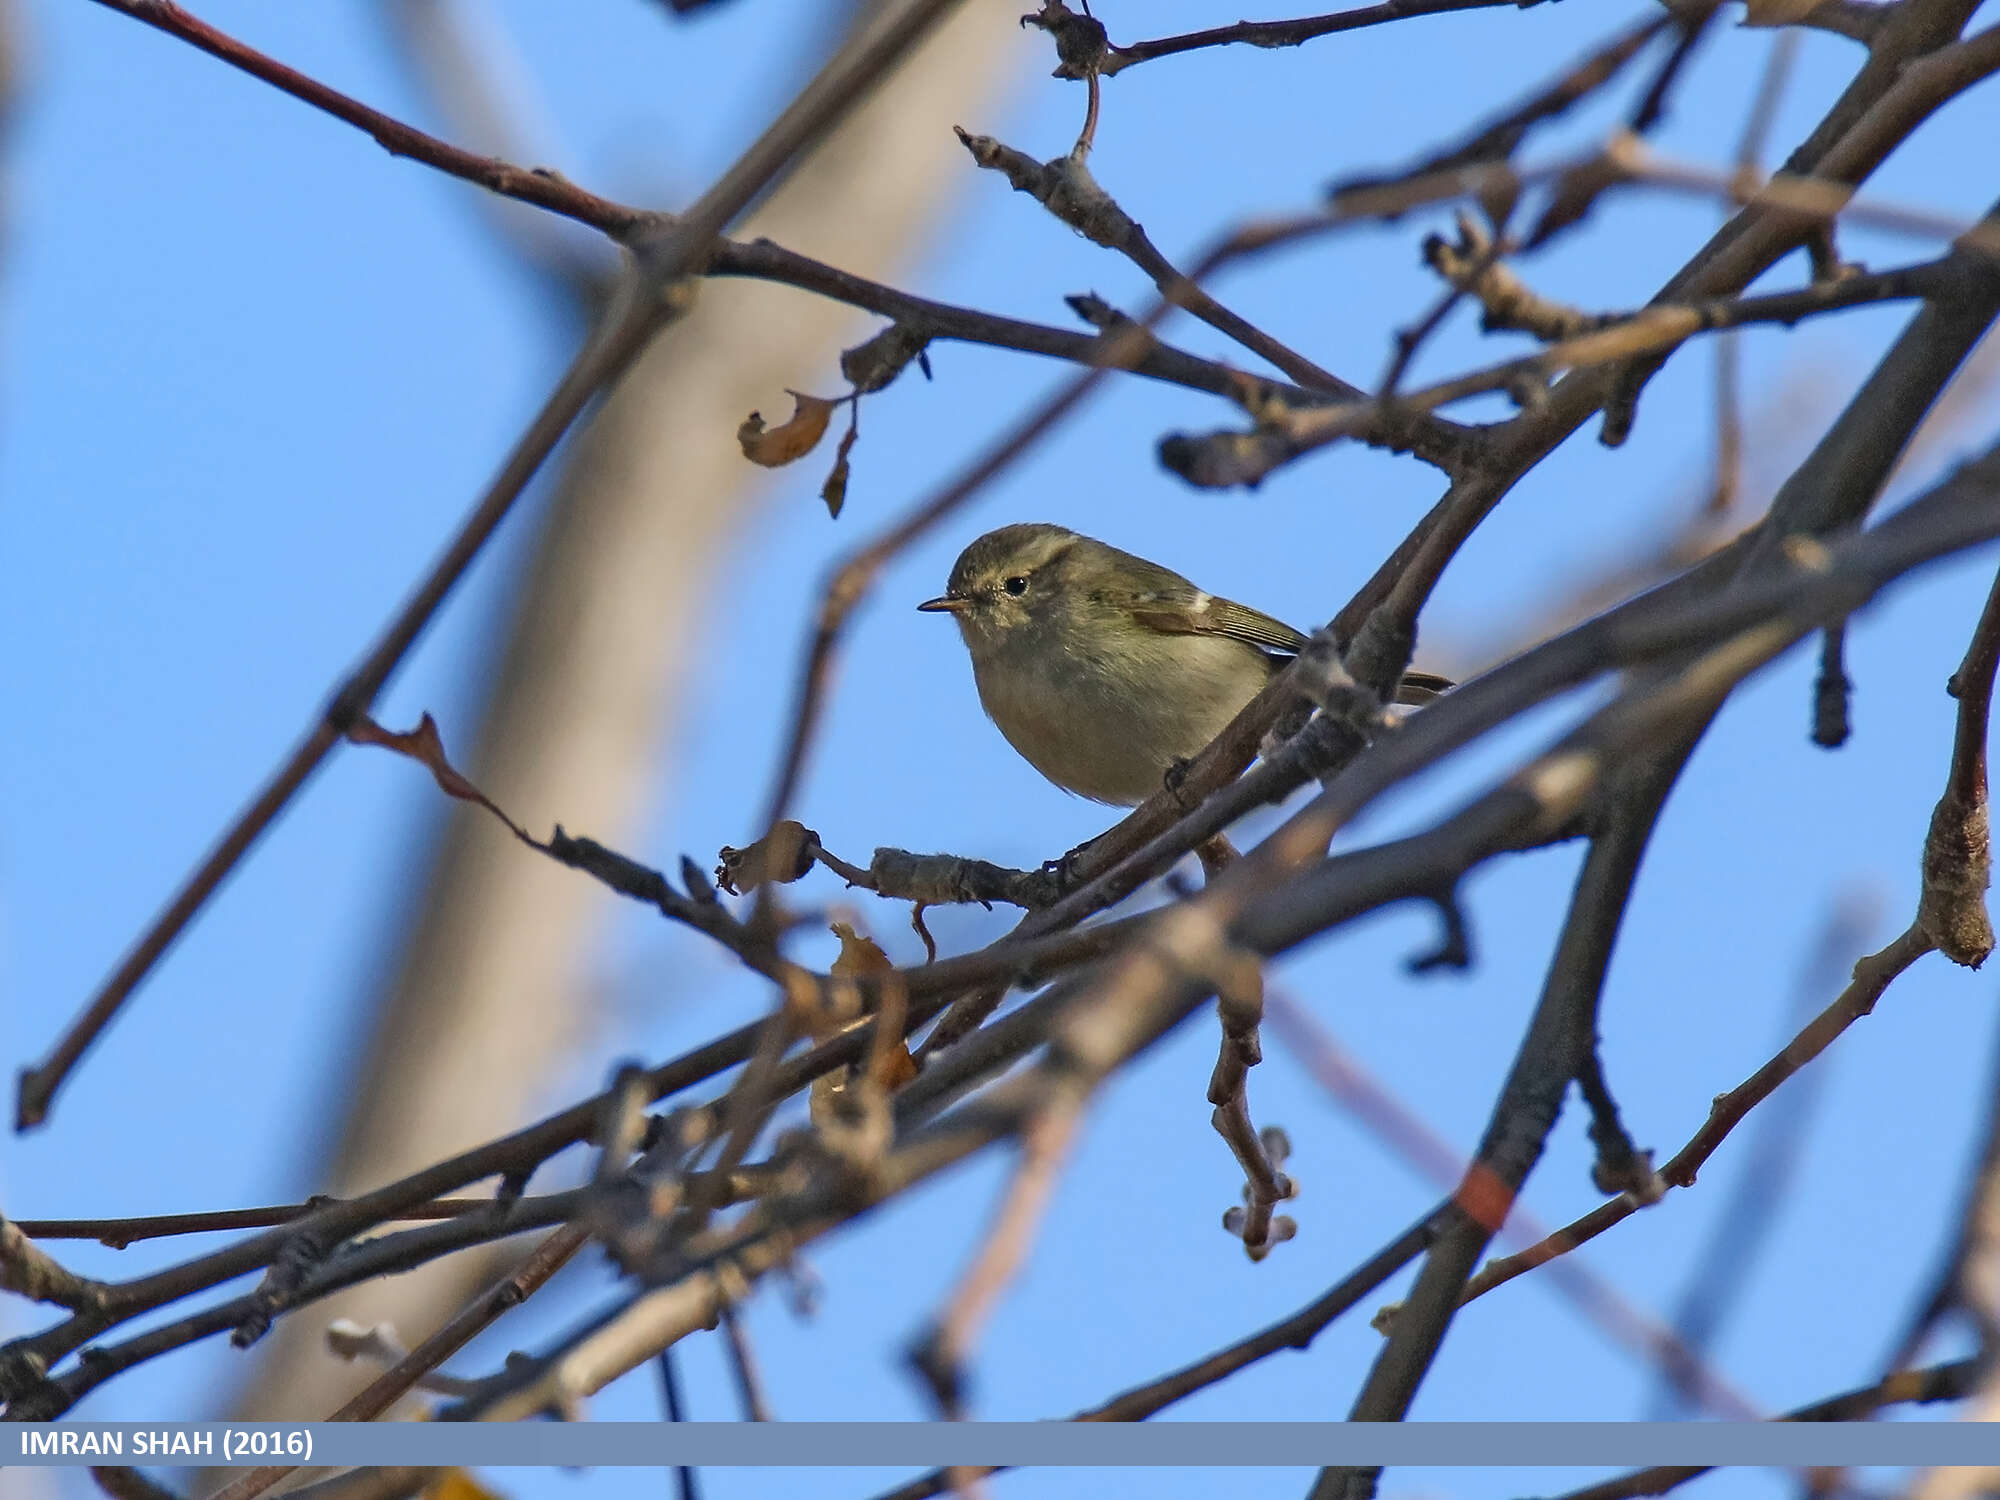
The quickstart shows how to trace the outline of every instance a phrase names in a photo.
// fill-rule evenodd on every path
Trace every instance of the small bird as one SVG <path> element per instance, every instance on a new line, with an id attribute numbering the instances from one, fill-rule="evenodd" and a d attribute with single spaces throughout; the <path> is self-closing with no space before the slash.
<path id="1" fill-rule="evenodd" d="M 981 704 L 1012 746 L 1049 780 L 1068 791 L 1102 803 L 1135 806 L 1160 789 L 1171 769 L 1200 752 L 1307 641 L 1299 632 L 1260 612 L 1204 591 L 1165 567 L 1050 523 L 1025 523 L 1003 526 L 973 541 L 956 560 L 945 593 L 916 607 L 953 614 L 970 653 Z M 1452 685 L 1447 679 L 1415 671 L 1404 678 L 1397 701 L 1423 703 Z"/>

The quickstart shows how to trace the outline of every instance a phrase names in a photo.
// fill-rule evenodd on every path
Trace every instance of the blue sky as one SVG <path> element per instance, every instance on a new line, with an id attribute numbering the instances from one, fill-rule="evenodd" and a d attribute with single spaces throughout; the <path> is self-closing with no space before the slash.
<path id="1" fill-rule="evenodd" d="M 569 326 L 496 249 L 465 187 L 386 156 L 363 136 L 108 10 L 29 3 L 26 93 L 11 149 L 0 421 L 0 688 L 12 714 L 0 753 L 0 1037 L 10 1068 L 37 1056 L 271 764 L 430 558 L 555 375 Z M 1918 848 L 1948 753 L 1952 702 L 1942 693 L 1992 574 L 1991 553 L 1936 568 L 1887 596 L 1849 632 L 1856 737 L 1836 755 L 1806 742 L 1812 660 L 1794 654 L 1746 686 L 1698 753 L 1653 844 L 1606 992 L 1605 1059 L 1635 1135 L 1668 1154 L 1775 1045 L 1815 935 L 1835 901 L 1865 892 L 1884 943 L 1913 909 Z M 1323 452 L 1250 492 L 1191 492 L 1153 462 L 1160 432 L 1229 424 L 1213 399 L 1135 381 L 1116 384 L 892 571 L 860 615 L 799 814 L 851 859 L 882 843 L 1034 864 L 1100 829 L 1104 814 L 1041 783 L 982 718 L 954 632 L 913 612 L 972 535 L 1008 520 L 1053 519 L 1175 565 L 1204 585 L 1306 625 L 1339 606 L 1436 494 L 1432 470 L 1360 449 Z M 320 775 L 80 1069 L 47 1130 L 0 1144 L 0 1199 L 16 1217 L 177 1211 L 303 1196 L 436 794 L 407 763 L 349 752 Z M 1431 1201 L 1432 1191 L 1337 1110 L 1275 1041 L 1253 1083 L 1254 1109 L 1294 1139 L 1300 1238 L 1254 1267 L 1216 1224 L 1241 1182 L 1201 1101 L 1214 1043 L 1206 1025 L 1187 1028 L 1106 1090 L 1027 1269 L 984 1340 L 972 1400 L 984 1417 L 1059 1416 L 1194 1357 L 1308 1300 Z M 1715 1365 L 1771 1410 L 1869 1379 L 1940 1245 L 1991 1074 L 1993 984 L 1929 957 L 1833 1050 L 1798 1179 Z M 1331 177 L 1400 164 L 1400 142 L 1444 142 L 1646 7 L 1573 2 L 1421 20 L 1275 53 L 1233 48 L 1160 61 L 1111 80 L 1092 170 L 1172 257 L 1244 214 L 1301 206 Z M 826 557 L 905 508 L 1064 372 L 1029 357 L 941 346 L 933 384 L 910 379 L 871 399 L 846 514 L 828 522 L 815 461 L 775 476 L 713 591 L 728 603 L 641 857 L 663 862 L 745 839 L 761 804 L 782 694 Z M 557 164 L 594 188 L 668 205 L 694 193 L 763 122 L 813 30 L 805 0 L 738 0 L 691 24 L 634 0 L 496 4 L 546 97 Z M 1415 981 L 1400 966 L 1433 935 L 1425 912 L 1385 912 L 1285 961 L 1280 980 L 1417 1112 L 1462 1149 L 1475 1142 L 1538 987 L 1579 850 L 1560 848 L 1495 862 L 1467 885 L 1478 967 Z M 1650 386 L 1631 442 L 1612 452 L 1582 432 L 1514 492 L 1446 575 L 1425 628 L 1439 650 L 1502 638 L 1573 579 L 1673 525 L 1700 491 L 1709 457 L 1710 364 L 1695 350 Z M 898 1351 L 964 1266 L 1005 1169 L 992 1157 L 940 1180 L 810 1254 L 827 1294 L 809 1323 L 764 1294 L 747 1314 L 782 1417 L 924 1416 Z M 1467 1311 L 1421 1394 L 1416 1416 L 1617 1419 L 1645 1414 L 1653 1376 L 1532 1276 Z M 1283 255 L 1222 279 L 1230 305 L 1361 384 L 1383 370 L 1391 333 L 1430 299 L 1415 219 Z M 967 165 L 956 216 L 908 283 L 926 294 L 1059 324 L 1070 291 L 1144 305 L 1139 274 Z M 714 952 L 632 909 L 618 916 L 586 1045 L 548 1085 L 552 1107 L 594 1087 L 615 1057 L 659 1057 L 756 1014 L 767 997 Z M 1874 308 L 1744 341 L 1750 406 L 1788 402 L 1754 467 L 1780 474 L 1854 387 L 1907 313 Z M 1532 264 L 1535 281 L 1589 307 L 1641 302 L 1716 221 L 1713 205 L 1628 194 Z M 205 18 L 392 112 L 425 118 L 369 9 L 211 0 Z M 469 725 L 495 613 L 530 525 L 516 518 L 385 696 L 381 719 Z M 1734 1140 L 1699 1183 L 1589 1247 L 1590 1265 L 1644 1309 L 1671 1308 L 1747 1153 Z M 1342 1413 L 1379 1341 L 1361 1316 L 1182 1405 L 1176 1416 L 1322 1418 Z M 2000 90 L 1951 105 L 1876 177 L 1871 192 L 1969 218 L 1986 205 Z M 1704 44 L 1659 144 L 1693 161 L 1726 164 L 1772 37 L 1729 24 Z M 242 1357 L 212 1343 L 111 1382 L 79 1414 L 118 1418 L 212 1413 Z M 1359 836 L 1397 833 L 1447 809 L 1575 714 L 1567 702 L 1381 807 Z M 964 123 L 1045 157 L 1070 144 L 1082 101 L 1032 48 L 1008 102 Z M 607 1271 L 580 1265 L 458 1363 L 470 1371 L 549 1338 L 614 1295 Z M 1787 151 L 1839 92 L 1860 49 L 1811 32 L 1772 139 Z M 1582 1122 L 1568 1113 L 1524 1201 L 1552 1222 L 1592 1206 Z M 1105 0 L 1097 11 L 1122 40 L 1237 19 L 1213 0 Z M 1567 1476 L 1437 1471 L 1392 1474 L 1389 1493 L 1496 1495 L 1562 1486 Z M 1520 350 L 1459 317 L 1424 355 L 1419 379 Z M 658 1494 L 657 1474 L 499 1475 L 518 1493 Z M 1157 1494 L 1301 1494 L 1298 1474 L 1147 1476 Z M 695 1413 L 734 1414 L 718 1340 L 683 1346 Z M 1906 494 L 1993 431 L 1992 391 L 1897 489 Z M 641 1372 L 592 1403 L 601 1418 L 654 1417 L 659 1392 Z M 1856 231 L 1842 250 L 1875 266 L 1925 257 L 1934 246 Z M 1097 1476 L 1055 1472 L 1001 1480 L 1007 1495 L 1101 1493 Z M 81 1269 L 125 1275 L 186 1249 L 72 1252 Z M 714 1495 L 798 1494 L 796 1475 L 711 1474 Z M 969 947 L 1004 923 L 977 911 L 933 914 L 943 943 Z M 865 909 L 899 958 L 917 956 L 897 908 Z M 1551 153 L 1602 128 L 1615 99 L 1542 140 Z M 1187 348 L 1232 358 L 1219 334 L 1176 324 Z M 863 1495 L 868 1476 L 826 1475 L 812 1494 Z M 1773 1491 L 1733 1475 L 1708 1492 Z"/>

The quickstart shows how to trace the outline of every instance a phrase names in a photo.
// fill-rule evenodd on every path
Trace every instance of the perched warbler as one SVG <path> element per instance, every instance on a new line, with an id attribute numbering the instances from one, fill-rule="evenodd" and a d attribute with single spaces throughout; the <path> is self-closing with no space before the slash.
<path id="1" fill-rule="evenodd" d="M 952 569 L 946 593 L 916 607 L 953 614 L 970 654 L 981 704 L 1012 746 L 1052 783 L 1103 804 L 1137 805 L 1160 788 L 1170 769 L 1200 752 L 1307 640 L 1276 618 L 1204 591 L 1165 567 L 1055 525 L 1025 522 L 996 529 L 969 544 Z M 1397 701 L 1425 702 L 1452 684 L 1432 674 L 1412 672 L 1404 678 Z"/>

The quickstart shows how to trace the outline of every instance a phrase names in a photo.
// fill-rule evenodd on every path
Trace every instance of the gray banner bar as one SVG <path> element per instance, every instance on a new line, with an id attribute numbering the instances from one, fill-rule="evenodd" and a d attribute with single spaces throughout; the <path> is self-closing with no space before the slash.
<path id="1" fill-rule="evenodd" d="M 775 1422 L 520 1422 L 511 1425 L 444 1422 L 306 1422 L 292 1426 L 214 1422 L 24 1422 L 0 1428 L 0 1464 L 223 1464 L 577 1464 L 584 1467 L 647 1464 L 939 1466 L 943 1464 L 1121 1464 L 1230 1464 L 1251 1453 L 1264 1467 L 1297 1464 L 1589 1464 L 1753 1464 L 1758 1467 L 1821 1464 L 2000 1464 L 2000 1424 L 1973 1422 L 1400 1422 L 1391 1425 L 1336 1422 Z"/>
<path id="2" fill-rule="evenodd" d="M 506 1465 L 933 1466 L 948 1464 L 1047 1466 L 1230 1464 L 1252 1454 L 1259 1465 L 1739 1465 L 1762 1466 L 2000 1464 L 2000 1425 L 1962 1422 L 1798 1424 L 1718 1423 L 979 1423 L 357 1423 L 353 1424 L 63 1423 L 0 1427 L 0 1464 L 43 1465 Z"/>

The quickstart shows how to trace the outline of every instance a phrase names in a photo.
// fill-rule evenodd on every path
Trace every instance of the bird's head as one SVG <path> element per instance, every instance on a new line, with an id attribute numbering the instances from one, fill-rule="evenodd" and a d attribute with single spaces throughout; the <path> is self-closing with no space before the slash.
<path id="1" fill-rule="evenodd" d="M 1060 605 L 1067 576 L 1082 559 L 1077 554 L 1088 540 L 1062 527 L 1044 523 L 1022 523 L 1002 527 L 975 540 L 961 553 L 951 572 L 945 594 L 916 606 L 921 610 L 952 613 L 970 649 L 993 647 L 1049 622 Z"/>

